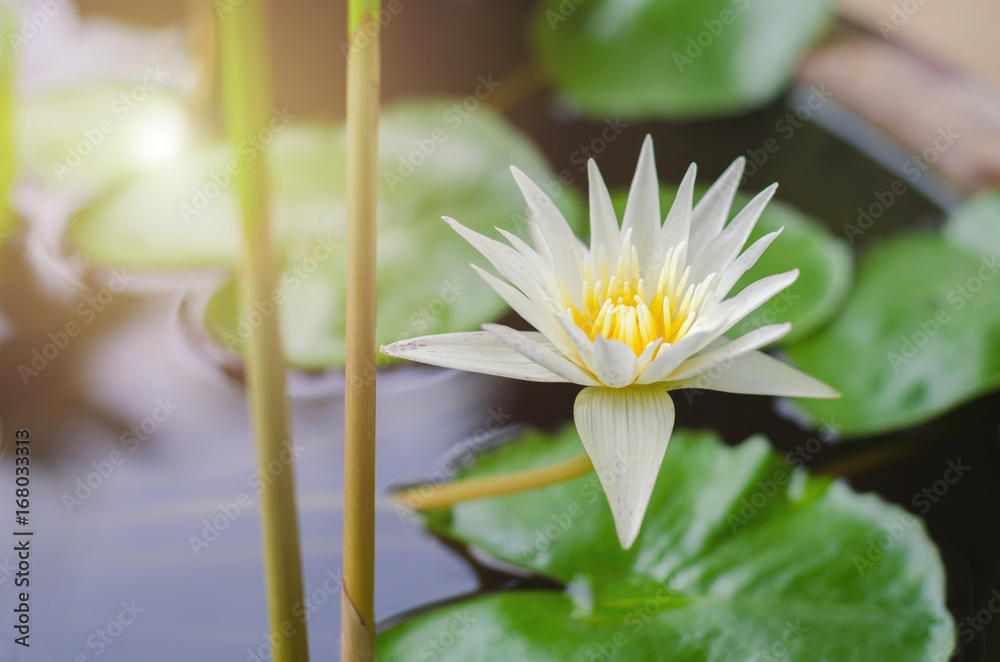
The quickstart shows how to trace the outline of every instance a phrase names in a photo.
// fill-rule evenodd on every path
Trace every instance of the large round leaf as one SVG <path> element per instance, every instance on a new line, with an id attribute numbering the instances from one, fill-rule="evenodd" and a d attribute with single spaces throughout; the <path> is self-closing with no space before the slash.
<path id="1" fill-rule="evenodd" d="M 734 113 L 762 104 L 775 96 L 790 78 L 801 54 L 828 25 L 833 15 L 831 0 L 630 0 L 542 0 L 535 11 L 530 31 L 537 57 L 558 88 L 589 116 L 619 115 L 629 118 L 667 117 L 678 118 Z"/>
<path id="2" fill-rule="evenodd" d="M 68 227 L 67 241 L 86 256 L 91 263 L 109 268 L 127 268 L 147 270 L 169 270 L 229 266 L 235 263 L 240 248 L 239 211 L 236 199 L 227 188 L 227 164 L 236 162 L 229 146 L 219 143 L 184 153 L 134 179 L 130 184 L 77 213 Z"/>
<path id="3" fill-rule="evenodd" d="M 1000 254 L 990 250 L 979 254 L 955 246 L 937 234 L 912 234 L 893 238 L 870 253 L 860 272 L 856 287 L 838 318 L 815 336 L 786 349 L 799 368 L 843 392 L 840 400 L 800 400 L 796 404 L 814 419 L 836 419 L 841 435 L 854 436 L 879 433 L 920 423 L 1000 385 Z"/>
<path id="4" fill-rule="evenodd" d="M 917 518 L 875 496 L 855 494 L 843 483 L 808 476 L 803 469 L 786 466 L 760 437 L 731 449 L 711 434 L 677 431 L 672 439 L 639 537 L 631 551 L 620 550 L 609 508 L 594 474 L 530 492 L 465 503 L 429 515 L 430 526 L 442 535 L 472 544 L 495 558 L 568 585 L 565 591 L 519 591 L 478 597 L 433 610 L 381 633 L 377 640 L 379 659 L 389 662 L 432 653 L 436 659 L 461 661 L 608 659 L 655 661 L 744 662 L 752 659 L 921 661 L 947 658 L 954 645 L 953 627 L 945 605 L 942 561 Z M 557 461 L 582 451 L 577 434 L 570 427 L 554 439 L 537 433 L 484 455 L 462 478 L 496 474 Z M 628 458 L 623 458 L 622 480 L 627 480 Z"/>
<path id="5" fill-rule="evenodd" d="M 189 129 L 189 114 L 181 100 L 165 89 L 165 74 L 154 68 L 146 79 L 134 84 L 116 83 L 96 83 L 25 98 L 19 103 L 16 121 L 19 141 L 19 165 L 25 173 L 49 185 L 71 188 L 93 194 L 103 191 L 127 177 L 161 162 L 182 148 Z"/>
<path id="6" fill-rule="evenodd" d="M 513 163 L 541 183 L 555 178 L 537 149 L 495 112 L 484 108 L 464 118 L 447 102 L 428 102 L 387 109 L 380 122 L 380 160 L 377 341 L 381 344 L 426 334 L 473 330 L 505 313 L 506 305 L 468 265 L 485 261 L 440 219 L 445 214 L 480 232 L 498 237 L 494 225 L 522 234 L 525 230 L 524 203 L 508 169 Z M 271 154 L 275 213 L 284 238 L 286 269 L 275 297 L 283 302 L 281 315 L 286 355 L 292 364 L 312 370 L 344 364 L 344 283 L 346 199 L 345 190 L 345 146 L 342 128 L 297 127 L 279 136 Z M 231 284 L 215 294 L 208 310 L 207 325 L 224 344 L 235 349 L 252 332 L 253 319 L 236 319 Z M 581 219 L 576 196 L 570 190 L 556 200 L 575 228 Z"/>
<path id="7" fill-rule="evenodd" d="M 747 246 L 761 237 L 780 228 L 785 228 L 758 261 L 733 287 L 732 294 L 738 293 L 747 285 L 766 276 L 798 268 L 801 274 L 794 284 L 739 322 L 728 336 L 737 337 L 768 324 L 788 321 L 792 323 L 792 331 L 777 344 L 785 344 L 808 336 L 828 321 L 843 303 L 850 285 L 853 256 L 844 241 L 836 237 L 820 222 L 779 201 L 771 201 L 765 209 L 748 241 Z M 661 187 L 660 202 L 664 215 L 676 196 L 676 188 Z M 619 190 L 611 196 L 620 218 L 628 193 Z M 733 218 L 752 197 L 738 193 L 729 217 Z"/>

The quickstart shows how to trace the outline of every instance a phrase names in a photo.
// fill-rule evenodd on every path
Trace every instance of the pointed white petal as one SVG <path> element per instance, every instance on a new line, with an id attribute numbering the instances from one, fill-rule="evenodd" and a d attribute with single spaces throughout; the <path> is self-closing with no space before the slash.
<path id="1" fill-rule="evenodd" d="M 745 251 L 723 272 L 721 277 L 717 282 L 715 290 L 717 296 L 721 298 L 725 297 L 739 280 L 758 260 L 765 251 L 783 230 L 781 227 L 779 230 L 770 233 L 757 240 Z"/>
<path id="2" fill-rule="evenodd" d="M 437 366 L 536 382 L 563 382 L 570 381 L 532 361 L 503 343 L 491 333 L 481 332 L 443 334 L 420 337 L 401 341 L 382 347 L 381 352 L 386 355 Z M 539 344 L 547 342 L 541 334 L 531 334 Z"/>
<path id="3" fill-rule="evenodd" d="M 698 262 L 693 264 L 692 281 L 699 282 L 712 273 L 721 273 L 727 269 L 737 257 L 744 246 L 765 207 L 772 198 L 777 188 L 777 184 L 773 184 L 753 198 L 736 216 L 715 239 L 710 242 L 707 248 L 700 256 Z"/>
<path id="4" fill-rule="evenodd" d="M 613 389 L 600 387 L 583 389 L 575 400 L 574 417 L 583 444 L 592 461 L 609 503 L 622 549 L 629 549 L 637 538 L 672 431 L 675 416 L 673 403 L 664 387 L 653 385 Z"/>
<path id="5" fill-rule="evenodd" d="M 580 268 L 582 261 L 577 239 L 563 215 L 552 201 L 535 183 L 516 167 L 510 167 L 515 179 L 528 205 L 532 218 L 536 221 L 538 230 L 543 237 L 550 252 L 557 273 L 566 285 L 575 304 L 580 307 L 581 287 Z"/>
<path id="6" fill-rule="evenodd" d="M 601 384 L 614 388 L 620 388 L 633 383 L 635 379 L 636 356 L 631 347 L 616 339 L 609 340 L 599 335 L 594 339 L 594 362 L 595 374 Z"/>
<path id="7" fill-rule="evenodd" d="M 594 356 L 594 348 L 593 343 L 585 333 L 575 324 L 571 318 L 564 313 L 556 313 L 555 317 L 562 330 L 570 340 L 574 348 L 582 361 L 584 366 L 591 372 L 596 374 Z"/>
<path id="8" fill-rule="evenodd" d="M 555 282 L 550 269 L 548 274 L 539 274 L 531 263 L 521 254 L 509 246 L 480 234 L 462 225 L 450 217 L 442 217 L 450 226 L 484 256 L 497 270 L 500 274 L 523 292 L 529 299 L 538 302 L 553 295 L 541 285 L 545 282 Z"/>
<path id="9" fill-rule="evenodd" d="M 710 342 L 718 338 L 750 313 L 772 297 L 792 284 L 797 278 L 799 273 L 797 269 L 768 276 L 752 283 L 736 295 L 719 303 L 710 309 L 694 323 L 692 329 L 708 330 L 709 334 L 698 349 L 700 351 Z"/>
<path id="10" fill-rule="evenodd" d="M 793 328 L 790 322 L 784 322 L 761 327 L 746 334 L 737 339 L 722 343 L 720 347 L 704 352 L 683 362 L 670 376 L 670 380 L 681 380 L 699 375 L 712 370 L 721 370 L 741 356 L 765 346 L 786 335 Z"/>
<path id="11" fill-rule="evenodd" d="M 732 202 L 738 188 L 745 164 L 745 158 L 739 156 L 699 200 L 692 213 L 691 228 L 691 239 L 688 252 L 692 259 L 696 259 L 710 242 L 720 233 L 728 217 Z"/>
<path id="12" fill-rule="evenodd" d="M 650 363 L 638 376 L 636 380 L 636 384 L 653 384 L 664 380 L 682 363 L 695 352 L 708 334 L 706 331 L 692 331 L 675 343 L 661 346 L 655 357 Z"/>
<path id="13" fill-rule="evenodd" d="M 707 372 L 689 379 L 670 383 L 670 389 L 693 388 L 714 390 L 745 394 L 753 394 L 830 399 L 840 397 L 839 393 L 822 382 L 790 366 L 759 351 L 754 351 L 740 357 L 721 370 Z"/>
<path id="14" fill-rule="evenodd" d="M 619 226 L 609 193 L 594 159 L 589 159 L 587 165 L 588 169 L 589 191 L 591 251 L 597 251 L 599 247 L 604 249 L 606 255 L 612 255 L 617 251 L 621 239 Z"/>
<path id="15" fill-rule="evenodd" d="M 551 295 L 559 293 L 554 271 L 549 261 L 518 236 L 501 228 L 496 228 L 525 259 L 539 277 L 541 286 Z"/>
<path id="16" fill-rule="evenodd" d="M 548 340 L 565 352 L 570 346 L 561 329 L 546 305 L 538 305 L 527 297 L 519 290 L 501 280 L 477 266 L 471 265 L 477 272 L 504 300 L 516 312 L 533 327 L 543 334 Z"/>
<path id="17" fill-rule="evenodd" d="M 690 237 L 690 228 L 693 199 L 693 192 L 697 171 L 696 164 L 692 163 L 686 173 L 678 189 L 676 197 L 667 215 L 660 233 L 659 244 L 660 255 L 665 255 L 670 248 L 688 242 Z M 686 255 L 681 255 L 682 264 L 686 261 Z"/>
<path id="18" fill-rule="evenodd" d="M 645 251 L 653 251 L 656 246 L 656 238 L 661 224 L 658 183 L 651 136 L 647 135 L 643 143 L 636 171 L 629 192 L 621 226 L 622 232 L 632 229 L 631 244 Z"/>
<path id="19" fill-rule="evenodd" d="M 483 329 L 493 334 L 505 345 L 545 368 L 549 371 L 558 375 L 566 381 L 587 386 L 597 385 L 599 382 L 583 368 L 574 362 L 549 342 L 537 339 L 540 334 L 530 334 L 517 331 L 508 327 L 496 324 L 484 324 Z"/>
<path id="20" fill-rule="evenodd" d="M 662 337 L 657 339 L 650 341 L 639 356 L 635 359 L 635 371 L 637 375 L 648 367 L 663 341 Z"/>

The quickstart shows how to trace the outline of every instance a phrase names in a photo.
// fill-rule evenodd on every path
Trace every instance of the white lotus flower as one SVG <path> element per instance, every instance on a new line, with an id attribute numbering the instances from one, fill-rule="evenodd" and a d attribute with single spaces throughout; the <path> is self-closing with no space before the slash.
<path id="1" fill-rule="evenodd" d="M 738 158 L 692 209 L 695 167 L 691 166 L 662 225 L 652 140 L 646 136 L 620 228 L 607 190 L 593 159 L 589 163 L 591 246 L 582 245 L 550 199 L 517 168 L 511 170 L 528 204 L 533 248 L 516 236 L 500 229 L 510 246 L 471 231 L 450 218 L 444 219 L 488 259 L 508 283 L 473 265 L 480 274 L 537 332 L 521 332 L 496 324 L 485 324 L 481 332 L 446 334 L 409 339 L 381 348 L 388 355 L 446 367 L 539 382 L 571 382 L 585 386 L 576 399 L 574 415 L 578 431 L 606 493 L 622 548 L 629 549 L 637 537 L 673 427 L 675 410 L 668 391 L 688 387 L 754 394 L 826 398 L 840 395 L 824 384 L 757 350 L 791 331 L 790 323 L 770 324 L 732 340 L 723 335 L 747 315 L 797 279 L 797 270 L 762 278 L 727 299 L 730 290 L 781 231 L 771 232 L 740 253 L 776 185 L 760 193 L 727 225 L 730 208 L 745 164 Z"/>

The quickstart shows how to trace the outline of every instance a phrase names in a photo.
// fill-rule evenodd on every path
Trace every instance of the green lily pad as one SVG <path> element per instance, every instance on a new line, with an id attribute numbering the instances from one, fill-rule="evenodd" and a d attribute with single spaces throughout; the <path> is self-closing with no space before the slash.
<path id="1" fill-rule="evenodd" d="M 513 163 L 541 183 L 556 178 L 535 147 L 496 113 L 484 107 L 464 118 L 448 102 L 424 102 L 388 109 L 382 114 L 380 137 L 379 239 L 377 340 L 380 345 L 419 335 L 474 330 L 506 313 L 508 307 L 468 265 L 481 262 L 480 255 L 440 219 L 444 214 L 480 232 L 498 237 L 494 225 L 524 235 L 524 204 L 508 169 Z M 344 364 L 344 285 L 346 200 L 345 187 L 345 146 L 342 128 L 296 127 L 278 137 L 271 153 L 276 220 L 283 236 L 286 271 L 282 274 L 279 297 L 283 302 L 281 316 L 286 356 L 291 364 L 308 369 L 320 369 Z M 221 343 L 236 349 L 249 334 L 253 320 L 235 317 L 234 288 L 230 283 L 214 295 L 207 310 L 206 325 Z M 575 228 L 582 219 L 576 194 L 568 190 L 555 200 Z"/>
<path id="2" fill-rule="evenodd" d="M 1000 253 L 1000 190 L 993 189 L 978 193 L 967 200 L 950 215 L 943 229 L 944 235 L 954 244 L 980 255 L 990 253 Z"/>
<path id="3" fill-rule="evenodd" d="M 475 597 L 432 610 L 378 634 L 378 659 L 388 662 L 415 658 L 485 662 L 496 660 L 617 660 L 725 662 L 777 659 L 806 662 L 855 659 L 912 662 L 948 658 L 954 645 L 953 625 L 944 603 L 944 567 L 921 522 L 899 507 L 783 463 L 758 436 L 730 449 L 709 432 L 678 431 L 674 434 L 640 535 L 631 551 L 620 550 L 608 506 L 594 474 L 552 486 L 493 499 L 467 502 L 428 514 L 429 527 L 445 536 L 472 544 L 495 558 L 564 584 L 565 590 L 520 590 Z M 583 451 L 577 433 L 570 427 L 552 439 L 538 432 L 485 454 L 461 478 L 497 474 L 558 461 Z"/>
<path id="4" fill-rule="evenodd" d="M 787 353 L 799 368 L 843 392 L 840 400 L 796 400 L 797 406 L 815 420 L 836 420 L 840 433 L 847 437 L 880 433 L 921 423 L 964 402 L 1000 386 L 1000 287 L 998 251 L 974 252 L 956 246 L 938 234 L 910 234 L 892 238 L 867 255 L 854 290 L 837 319 L 812 338 L 787 347 Z"/>
<path id="5" fill-rule="evenodd" d="M 189 131 L 189 114 L 182 100 L 170 92 L 160 88 L 161 83 L 150 75 L 145 81 L 134 84 L 116 83 L 95 83 L 22 99 L 18 106 L 19 165 L 25 173 L 49 185 L 67 187 L 93 194 L 99 193 L 129 177 L 161 162 L 181 149 Z"/>
<path id="6" fill-rule="evenodd" d="M 545 0 L 539 3 L 532 19 L 531 36 L 537 59 L 559 89 L 589 117 L 621 116 L 627 118 L 684 118 L 738 113 L 773 99 L 790 80 L 800 56 L 829 26 L 834 14 L 831 0 L 631 0 L 625 3 L 618 0 Z"/>
<path id="7" fill-rule="evenodd" d="M 772 200 L 765 209 L 746 245 L 784 226 L 782 234 L 771 244 L 758 261 L 733 287 L 732 294 L 738 293 L 747 285 L 766 276 L 798 268 L 801 274 L 794 284 L 737 324 L 729 335 L 736 337 L 768 324 L 792 322 L 792 331 L 774 345 L 787 344 L 806 337 L 826 323 L 841 306 L 849 290 L 854 257 L 845 242 L 832 234 L 822 223 L 777 200 Z M 661 187 L 660 198 L 664 215 L 676 196 L 676 188 Z M 734 217 L 751 199 L 749 195 L 737 194 L 730 217 Z M 628 192 L 619 191 L 612 195 L 615 209 L 621 216 Z"/>
<path id="8" fill-rule="evenodd" d="M 183 153 L 137 177 L 126 186 L 102 198 L 73 216 L 67 230 L 66 238 L 70 245 L 85 255 L 91 263 L 108 268 L 128 268 L 140 270 L 176 270 L 232 266 L 236 261 L 241 243 L 238 203 L 231 191 L 218 185 L 213 178 L 225 184 L 226 165 L 236 161 L 228 145 L 219 143 Z"/>

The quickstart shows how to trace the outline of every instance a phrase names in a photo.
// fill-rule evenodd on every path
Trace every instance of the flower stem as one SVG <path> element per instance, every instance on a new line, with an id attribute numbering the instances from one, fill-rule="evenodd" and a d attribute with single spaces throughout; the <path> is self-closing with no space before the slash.
<path id="1" fill-rule="evenodd" d="M 588 455 L 585 453 L 571 459 L 550 465 L 506 474 L 446 483 L 419 486 L 406 489 L 396 494 L 396 498 L 405 505 L 416 510 L 426 510 L 448 506 L 460 502 L 491 497 L 538 488 L 573 479 L 593 471 L 593 465 Z"/>
<path id="2" fill-rule="evenodd" d="M 342 595 L 341 656 L 345 662 L 368 662 L 374 660 L 374 619 L 375 415 L 376 343 L 375 332 L 376 308 L 376 235 L 378 128 L 380 77 L 379 0 L 350 0 L 348 23 L 349 49 L 347 59 L 347 244 L 345 446 L 344 564 Z"/>
<path id="3" fill-rule="evenodd" d="M 265 570 L 273 653 L 275 662 L 301 662 L 309 660 L 306 625 L 296 611 L 304 604 L 294 479 L 293 457 L 285 389 L 285 364 L 277 315 L 268 315 L 249 338 L 244 354 L 251 408 L 257 443 L 259 473 L 270 478 L 261 483 L 261 508 Z M 245 0 L 240 4 L 216 15 L 219 43 L 222 114 L 228 139 L 240 164 L 234 181 L 243 218 L 243 246 L 238 275 L 241 314 L 249 315 L 256 303 L 271 299 L 276 285 L 277 265 L 269 215 L 268 173 L 264 151 L 247 154 L 235 148 L 252 136 L 257 137 L 269 125 L 271 113 L 269 57 L 264 0 Z"/>

